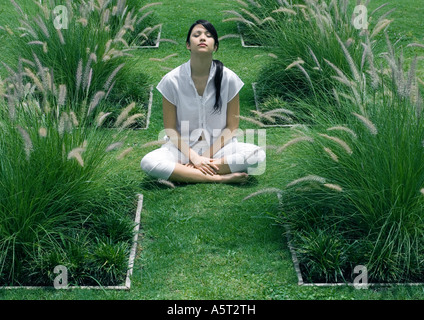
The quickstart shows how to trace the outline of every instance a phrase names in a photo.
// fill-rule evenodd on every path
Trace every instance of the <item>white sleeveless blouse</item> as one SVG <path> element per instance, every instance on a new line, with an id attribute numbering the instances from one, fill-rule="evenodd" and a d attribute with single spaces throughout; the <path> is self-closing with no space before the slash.
<path id="1" fill-rule="evenodd" d="M 224 66 L 221 87 L 221 99 L 222 107 L 220 113 L 213 112 L 213 107 L 215 103 L 215 93 L 214 76 L 216 67 L 214 62 L 212 63 L 207 83 L 204 91 L 203 96 L 199 96 L 191 77 L 191 66 L 189 61 L 174 69 L 164 76 L 157 86 L 158 91 L 171 103 L 177 107 L 177 130 L 190 147 L 199 140 L 200 136 L 204 137 L 210 146 L 226 126 L 227 105 L 237 94 L 244 85 L 243 81 L 232 71 Z"/>

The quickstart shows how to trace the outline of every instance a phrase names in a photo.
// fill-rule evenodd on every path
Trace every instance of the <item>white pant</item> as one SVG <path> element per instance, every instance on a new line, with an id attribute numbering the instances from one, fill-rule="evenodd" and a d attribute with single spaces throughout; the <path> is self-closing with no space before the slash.
<path id="1" fill-rule="evenodd" d="M 255 145 L 248 143 L 244 143 L 238 142 L 236 138 L 234 138 L 216 153 L 213 157 L 215 159 L 225 158 L 225 162 L 229 165 L 231 172 L 246 172 L 250 168 L 254 167 L 263 162 L 266 158 L 265 151 L 261 148 Z M 167 180 L 174 170 L 176 163 L 187 164 L 190 160 L 170 141 L 157 149 L 145 155 L 141 161 L 141 168 L 149 175 L 156 178 Z M 201 140 L 191 147 L 195 151 L 200 154 L 210 147 L 205 140 Z"/>

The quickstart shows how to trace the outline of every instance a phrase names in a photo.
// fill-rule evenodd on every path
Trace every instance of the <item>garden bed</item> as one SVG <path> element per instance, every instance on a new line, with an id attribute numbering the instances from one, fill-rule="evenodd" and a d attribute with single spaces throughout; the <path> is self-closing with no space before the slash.
<path id="1" fill-rule="evenodd" d="M 137 248 L 141 214 L 143 203 L 143 195 L 139 194 L 138 196 L 136 212 L 135 213 L 135 225 L 133 230 L 134 234 L 131 248 L 128 261 L 128 269 L 126 275 L 125 281 L 121 285 L 113 286 L 69 286 L 56 288 L 57 289 L 94 289 L 117 290 L 130 290 L 131 286 L 131 279 L 133 271 L 134 262 L 136 254 Z M 55 288 L 54 286 L 2 286 L 0 289 L 51 289 Z"/>
<path id="2" fill-rule="evenodd" d="M 287 241 L 296 274 L 298 281 L 298 286 L 311 286 L 324 287 L 347 286 L 352 286 L 358 288 L 377 287 L 400 286 L 424 286 L 424 283 L 420 282 L 414 283 L 361 283 L 355 284 L 351 282 L 338 282 L 334 283 L 316 282 L 305 282 L 302 274 L 301 267 L 296 250 L 293 245 L 292 240 L 292 234 L 290 228 L 286 225 L 285 225 Z"/>

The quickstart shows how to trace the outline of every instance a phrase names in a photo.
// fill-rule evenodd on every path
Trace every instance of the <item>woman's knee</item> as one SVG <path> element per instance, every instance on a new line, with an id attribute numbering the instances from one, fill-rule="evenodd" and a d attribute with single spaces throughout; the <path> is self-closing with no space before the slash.
<path id="1" fill-rule="evenodd" d="M 144 172 L 150 176 L 161 179 L 168 179 L 172 173 L 175 167 L 175 163 L 172 162 L 165 159 L 160 159 L 157 157 L 155 157 L 151 152 L 143 157 L 140 163 L 141 168 Z"/>

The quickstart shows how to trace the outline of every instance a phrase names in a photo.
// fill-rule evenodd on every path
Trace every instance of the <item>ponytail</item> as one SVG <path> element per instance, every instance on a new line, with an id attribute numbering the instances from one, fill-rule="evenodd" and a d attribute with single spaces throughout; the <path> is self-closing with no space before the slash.
<path id="1" fill-rule="evenodd" d="M 220 113 L 222 105 L 221 100 L 221 85 L 223 74 L 223 67 L 224 67 L 222 62 L 218 60 L 213 60 L 216 66 L 215 73 L 214 81 L 216 93 L 215 94 L 215 103 L 213 109 L 213 113 Z"/>

